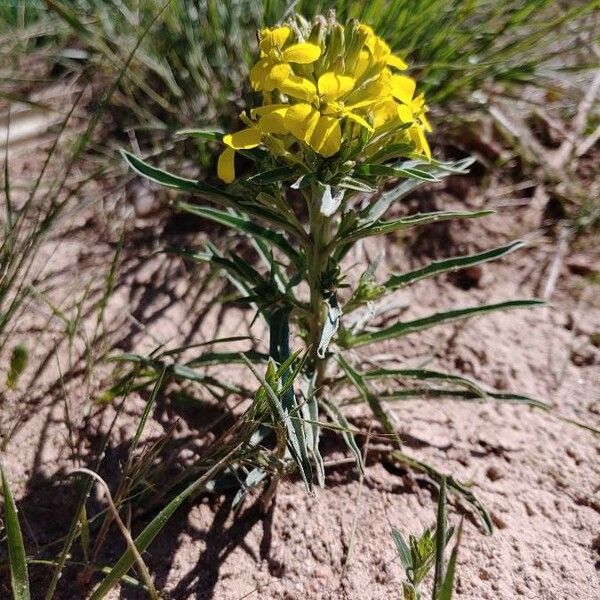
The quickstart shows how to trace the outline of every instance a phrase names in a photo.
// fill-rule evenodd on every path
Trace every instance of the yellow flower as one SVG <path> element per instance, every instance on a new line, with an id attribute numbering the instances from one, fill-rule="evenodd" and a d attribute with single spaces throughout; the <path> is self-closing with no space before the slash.
<path id="1" fill-rule="evenodd" d="M 223 137 L 222 141 L 227 146 L 218 159 L 217 172 L 220 179 L 227 183 L 231 183 L 235 178 L 235 150 L 256 148 L 261 142 L 262 134 L 256 127 L 251 127 L 232 134 L 228 134 Z"/>
<path id="2" fill-rule="evenodd" d="M 356 114 L 355 110 L 371 103 L 371 101 L 362 102 L 346 106 L 341 99 L 352 91 L 356 82 L 354 78 L 329 71 L 320 76 L 317 85 L 318 95 L 315 99 L 313 104 L 301 103 L 290 106 L 285 114 L 284 123 L 290 132 L 299 140 L 307 143 L 318 153 L 325 157 L 329 157 L 337 153 L 341 147 L 342 136 L 340 120 L 347 117 L 369 130 L 373 130 L 370 124 L 361 116 Z"/>
<path id="3" fill-rule="evenodd" d="M 367 159 L 388 143 L 411 143 L 416 151 L 430 158 L 431 154 L 425 135 L 431 128 L 425 116 L 427 109 L 423 95 L 416 95 L 416 81 L 397 72 L 407 67 L 403 60 L 392 53 L 389 45 L 368 26 L 351 24 L 353 34 L 345 47 L 342 25 L 321 20 L 315 24 L 311 33 L 306 32 L 303 39 L 296 29 L 286 25 L 262 30 L 259 34 L 260 58 L 249 74 L 253 89 L 263 92 L 263 106 L 252 109 L 248 115 L 241 116 L 248 128 L 222 139 L 226 146 L 219 160 L 218 173 L 224 181 L 231 182 L 235 176 L 234 167 L 235 151 L 254 147 L 260 144 L 272 155 L 283 163 L 303 163 L 306 159 L 304 152 L 290 149 L 296 141 L 307 146 L 324 158 L 335 156 L 343 146 L 362 136 L 366 139 L 353 147 L 361 150 L 358 161 Z"/>
<path id="4" fill-rule="evenodd" d="M 250 80 L 254 89 L 258 91 L 272 91 L 280 86 L 281 82 L 293 76 L 292 67 L 287 63 L 308 64 L 315 62 L 321 56 L 321 48 L 317 45 L 304 42 L 293 44 L 283 49 L 291 33 L 291 29 L 287 26 L 262 30 L 259 35 L 260 41 L 261 58 L 255 66 L 250 70 Z"/>
<path id="5" fill-rule="evenodd" d="M 401 58 L 393 54 L 389 46 L 385 41 L 375 34 L 371 27 L 364 24 L 360 26 L 367 35 L 365 44 L 370 54 L 372 61 L 376 64 L 385 64 L 401 70 L 407 69 L 407 64 Z M 369 57 L 361 54 L 363 61 Z M 359 62 L 361 61 L 361 57 L 359 57 Z"/>

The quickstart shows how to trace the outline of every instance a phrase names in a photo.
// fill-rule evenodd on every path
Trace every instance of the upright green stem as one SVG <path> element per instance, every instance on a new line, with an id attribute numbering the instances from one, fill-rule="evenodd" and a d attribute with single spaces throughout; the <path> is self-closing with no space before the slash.
<path id="1" fill-rule="evenodd" d="M 307 249 L 307 278 L 310 290 L 309 344 L 310 350 L 310 360 L 313 371 L 316 375 L 316 388 L 321 385 L 325 373 L 326 359 L 318 357 L 318 350 L 324 323 L 325 303 L 322 287 L 322 276 L 327 267 L 328 257 L 325 251 L 328 244 L 329 226 L 329 219 L 322 214 L 314 196 L 307 198 L 309 210 L 309 222 L 310 228 L 309 235 L 310 243 Z"/>

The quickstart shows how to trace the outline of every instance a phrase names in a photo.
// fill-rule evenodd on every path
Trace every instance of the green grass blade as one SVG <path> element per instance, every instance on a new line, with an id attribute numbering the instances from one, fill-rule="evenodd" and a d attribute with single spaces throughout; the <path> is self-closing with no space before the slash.
<path id="1" fill-rule="evenodd" d="M 29 580 L 28 575 L 27 562 L 22 534 L 18 518 L 18 513 L 9 485 L 2 467 L 0 465 L 0 470 L 4 500 L 4 516 L 8 547 L 9 562 L 12 588 L 14 600 L 30 600 Z"/>
<path id="2" fill-rule="evenodd" d="M 188 497 L 197 492 L 220 470 L 224 467 L 240 446 L 236 446 L 216 463 L 201 477 L 191 484 L 183 491 L 172 499 L 152 520 L 134 540 L 136 547 L 140 554 L 148 547 L 177 509 Z M 132 550 L 127 550 L 113 567 L 104 580 L 100 583 L 91 596 L 89 600 L 101 600 L 120 580 L 134 564 L 135 558 Z"/>
<path id="3" fill-rule="evenodd" d="M 456 542 L 451 553 L 446 572 L 438 593 L 434 600 L 451 600 L 453 595 L 454 582 L 458 552 L 462 536 L 463 521 L 461 521 L 459 525 L 456 538 Z"/>
<path id="4" fill-rule="evenodd" d="M 392 291 L 425 278 L 434 276 L 448 272 L 466 268 L 494 260 L 525 246 L 524 242 L 520 241 L 514 241 L 510 243 L 494 249 L 474 254 L 435 261 L 424 267 L 405 273 L 398 275 L 393 275 L 383 284 L 388 290 Z"/>
<path id="5" fill-rule="evenodd" d="M 433 592 L 432 596 L 432 600 L 436 600 L 440 586 L 441 588 L 444 571 L 444 552 L 446 544 L 446 479 L 443 475 L 440 481 L 438 496 L 437 517 L 435 537 L 436 545 Z"/>
<path id="6" fill-rule="evenodd" d="M 350 339 L 347 343 L 348 347 L 356 347 L 372 343 L 400 337 L 427 329 L 438 325 L 450 323 L 470 318 L 478 315 L 521 308 L 545 306 L 546 302 L 536 299 L 529 300 L 515 300 L 492 304 L 460 309 L 439 313 L 423 318 L 400 323 L 378 331 L 361 334 Z"/>

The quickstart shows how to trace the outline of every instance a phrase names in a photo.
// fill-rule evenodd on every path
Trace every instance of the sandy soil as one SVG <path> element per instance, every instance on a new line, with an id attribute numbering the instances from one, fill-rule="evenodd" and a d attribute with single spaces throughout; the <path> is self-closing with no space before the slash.
<path id="1" fill-rule="evenodd" d="M 172 347 L 241 331 L 253 316 L 233 310 L 221 312 L 207 301 L 219 295 L 220 287 L 176 258 L 151 254 L 158 248 L 215 235 L 214 228 L 177 219 L 164 212 L 137 218 L 119 186 L 109 183 L 82 190 L 79 202 L 101 192 L 105 200 L 74 214 L 42 248 L 38 284 L 57 307 L 73 318 L 79 300 L 85 308 L 71 349 L 65 338 L 65 324 L 41 299 L 34 302 L 20 321 L 14 335 L 31 349 L 30 365 L 17 390 L 7 394 L 8 416 L 20 418 L 2 459 L 19 504 L 28 551 L 33 554 L 66 532 L 76 497 L 70 471 L 77 465 L 92 465 L 114 409 L 96 402 L 113 379 L 114 366 L 100 361 L 90 375 L 81 357 L 100 359 L 104 351 L 149 351 L 161 342 Z M 228 496 L 204 497 L 182 507 L 145 555 L 158 587 L 172 599 L 367 599 L 400 598 L 403 573 L 390 536 L 391 526 L 415 535 L 434 522 L 435 498 L 432 487 L 421 477 L 414 478 L 374 450 L 367 453 L 368 467 L 363 481 L 344 459 L 344 449 L 333 436 L 324 435 L 325 458 L 329 465 L 326 486 L 309 497 L 298 480 L 283 483 L 268 514 L 250 501 L 232 515 Z M 589 432 L 540 411 L 510 405 L 413 401 L 392 406 L 409 453 L 468 483 L 490 510 L 497 531 L 485 537 L 476 519 L 468 514 L 459 560 L 458 599 L 590 600 L 600 596 L 600 440 Z M 377 348 L 382 360 L 391 355 L 408 365 L 424 364 L 472 377 L 491 388 L 524 392 L 551 403 L 559 415 L 600 426 L 600 298 L 598 288 L 569 268 L 570 262 L 598 265 L 598 246 L 579 244 L 563 262 L 550 307 L 488 316 L 457 326 L 446 326 Z M 407 240 L 387 239 L 380 275 L 441 257 L 490 247 L 520 236 L 528 236 L 529 247 L 466 275 L 420 282 L 400 297 L 406 305 L 402 317 L 417 317 L 437 310 L 508 298 L 536 296 L 543 291 L 556 250 L 552 231 L 542 230 L 545 201 L 540 189 L 529 201 L 503 207 L 484 223 L 460 222 L 427 228 Z M 181 407 L 167 394 L 160 401 L 148 429 L 148 439 L 156 439 L 175 422 L 181 460 L 200 451 L 211 438 L 202 432 L 211 413 Z M 113 433 L 100 473 L 113 484 L 146 396 L 131 395 Z M 492 192 L 453 181 L 413 199 L 410 209 L 433 201 L 437 207 L 457 206 L 482 207 L 495 203 Z M 100 295 L 123 223 L 126 229 L 116 288 L 107 308 L 106 328 L 87 351 L 84 338 L 92 339 L 96 315 L 90 308 Z M 84 598 L 73 569 L 66 572 L 60 586 L 60 598 Z M 33 598 L 42 598 L 49 570 L 32 565 Z M 116 529 L 100 563 L 112 564 L 123 548 Z M 367 428 L 370 414 L 361 407 L 348 411 L 355 424 Z M 125 585 L 110 598 L 143 598 L 144 593 Z M 380 241 L 362 249 L 354 258 L 373 257 L 384 248 Z M 106 505 L 101 493 L 95 489 L 89 504 L 90 515 Z M 22 156 L 11 165 L 19 177 L 32 167 Z M 5 570 L 0 595 L 10 594 Z M 450 520 L 458 523 L 459 514 L 452 510 Z M 264 335 L 258 323 L 252 333 Z"/>

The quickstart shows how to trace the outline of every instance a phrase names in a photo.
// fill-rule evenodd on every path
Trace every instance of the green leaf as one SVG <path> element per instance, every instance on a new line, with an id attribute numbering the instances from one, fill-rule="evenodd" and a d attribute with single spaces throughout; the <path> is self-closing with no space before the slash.
<path id="1" fill-rule="evenodd" d="M 367 402 L 373 413 L 387 434 L 391 436 L 396 445 L 400 448 L 402 444 L 400 437 L 389 415 L 381 403 L 378 396 L 369 389 L 363 375 L 351 366 L 345 359 L 342 354 L 338 354 L 335 359 L 359 393 L 363 400 Z"/>
<path id="2" fill-rule="evenodd" d="M 489 400 L 514 404 L 521 404 L 548 411 L 552 410 L 549 405 L 537 399 L 527 396 L 518 394 L 493 392 L 484 389 L 485 396 L 482 397 L 480 393 L 462 390 L 448 389 L 439 389 L 427 387 L 421 387 L 391 391 L 385 391 L 380 393 L 380 397 L 386 400 L 407 400 L 415 398 L 422 399 L 442 399 L 470 401 L 475 401 L 479 402 Z"/>
<path id="3" fill-rule="evenodd" d="M 446 572 L 441 586 L 435 600 L 452 600 L 458 552 L 462 536 L 463 521 L 462 519 L 459 525 L 455 544 L 451 553 Z"/>
<path id="4" fill-rule="evenodd" d="M 6 387 L 9 389 L 14 389 L 20 376 L 27 366 L 28 358 L 28 352 L 26 347 L 22 344 L 18 344 L 13 349 L 10 360 L 10 367 L 6 379 Z"/>
<path id="5" fill-rule="evenodd" d="M 525 246 L 524 242 L 518 240 L 491 250 L 464 256 L 456 257 L 435 261 L 424 267 L 405 273 L 398 275 L 393 275 L 383 284 L 387 289 L 391 291 L 415 282 L 425 278 L 441 274 L 450 271 L 454 271 L 494 260 Z"/>
<path id="6" fill-rule="evenodd" d="M 435 535 L 435 545 L 436 549 L 435 558 L 434 582 L 433 593 L 433 600 L 436 600 L 437 593 L 442 583 L 444 568 L 444 551 L 447 543 L 446 522 L 446 479 L 443 475 L 440 481 L 438 496 L 437 517 Z"/>
<path id="7" fill-rule="evenodd" d="M 439 211 L 431 213 L 419 213 L 398 219 L 387 221 L 376 221 L 369 225 L 361 227 L 344 235 L 336 239 L 337 245 L 343 245 L 367 237 L 386 234 L 432 223 L 462 218 L 467 219 L 480 218 L 491 214 L 495 211 L 487 210 L 480 211 Z"/>
<path id="8" fill-rule="evenodd" d="M 470 318 L 481 314 L 523 308 L 545 306 L 546 302 L 542 300 L 533 299 L 529 300 L 515 300 L 469 308 L 457 309 L 406 322 L 401 322 L 387 328 L 372 332 L 365 333 L 355 336 L 345 343 L 349 347 L 356 347 L 372 343 L 400 337 L 436 326 Z"/>
<path id="9" fill-rule="evenodd" d="M 378 220 L 389 208 L 392 204 L 405 196 L 420 185 L 423 181 L 416 179 L 410 179 L 401 183 L 392 189 L 377 196 L 374 202 L 363 209 L 360 213 L 360 221 L 364 224 L 371 224 Z M 471 157 L 454 163 L 443 163 L 433 160 L 429 172 L 434 175 L 439 179 L 453 173 L 464 173 L 468 172 L 468 167 L 475 161 Z"/>
<path id="10" fill-rule="evenodd" d="M 340 410 L 334 403 L 322 398 L 320 401 L 325 408 L 333 422 L 337 424 L 343 439 L 347 446 L 354 456 L 357 465 L 360 472 L 364 473 L 364 467 L 363 458 L 359 448 L 354 437 L 351 427 L 346 418 Z"/>
<path id="11" fill-rule="evenodd" d="M 4 517 L 8 548 L 8 554 L 12 588 L 14 600 L 30 600 L 30 595 L 27 562 L 21 529 L 18 518 L 18 512 L 7 480 L 2 466 L 0 466 L 0 470 L 4 500 Z"/>
<path id="12" fill-rule="evenodd" d="M 261 384 L 265 397 L 269 404 L 274 418 L 285 427 L 286 433 L 286 444 L 294 461 L 298 467 L 308 492 L 312 492 L 312 468 L 308 457 L 309 451 L 304 438 L 303 425 L 302 419 L 297 416 L 293 416 L 283 405 L 281 399 L 277 393 L 269 383 L 266 378 L 259 373 L 251 362 L 246 359 L 244 361 L 255 377 Z M 279 368 L 283 372 L 287 371 L 288 367 L 285 363 Z M 281 391 L 281 395 L 285 395 L 285 389 Z M 289 379 L 287 384 L 292 385 Z M 295 358 L 292 355 L 290 359 Z"/>
<path id="13" fill-rule="evenodd" d="M 207 140 L 212 141 L 219 141 L 223 138 L 223 133 L 218 131 L 211 130 L 188 128 L 190 129 L 182 129 L 175 132 L 175 135 L 182 136 L 189 136 Z"/>
<path id="14" fill-rule="evenodd" d="M 319 449 L 320 429 L 321 429 L 319 420 L 318 401 L 315 393 L 310 393 L 304 402 L 300 404 L 300 409 L 304 419 L 306 443 L 315 464 L 317 481 L 320 487 L 324 487 L 325 483 L 325 472 L 323 459 Z"/>
<path id="15" fill-rule="evenodd" d="M 300 264 L 301 260 L 299 254 L 280 233 L 271 230 L 261 226 L 240 215 L 235 215 L 228 212 L 208 207 L 204 207 L 183 201 L 177 201 L 174 206 L 184 211 L 208 219 L 244 233 L 250 236 L 260 238 L 268 241 L 281 250 L 296 264 Z"/>
<path id="16" fill-rule="evenodd" d="M 413 568 L 411 551 L 400 531 L 397 528 L 393 527 L 392 528 L 391 534 L 401 561 L 405 570 L 408 570 Z"/>
<path id="17" fill-rule="evenodd" d="M 128 151 L 120 150 L 121 154 L 129 165 L 138 173 L 148 179 L 166 187 L 172 188 L 182 191 L 195 194 L 199 194 L 218 201 L 223 200 L 230 202 L 235 202 L 236 198 L 210 185 L 200 181 L 185 178 L 174 175 L 164 170 L 152 166 Z"/>
<path id="18" fill-rule="evenodd" d="M 298 167 L 289 167 L 280 167 L 252 175 L 246 179 L 247 182 L 259 185 L 267 185 L 297 178 L 298 176 Z"/>
<path id="19" fill-rule="evenodd" d="M 434 182 L 439 181 L 436 176 L 423 170 L 415 168 L 376 164 L 365 164 L 360 166 L 357 170 L 361 175 L 370 176 L 376 176 L 381 175 L 385 176 L 406 177 L 423 181 Z"/>
<path id="20" fill-rule="evenodd" d="M 422 369 L 387 369 L 382 368 L 370 371 L 361 374 L 367 380 L 373 379 L 394 378 L 404 378 L 415 379 L 423 381 L 441 381 L 456 384 L 463 386 L 470 391 L 477 397 L 485 399 L 487 394 L 477 383 L 463 377 L 447 373 L 437 371 Z"/>

